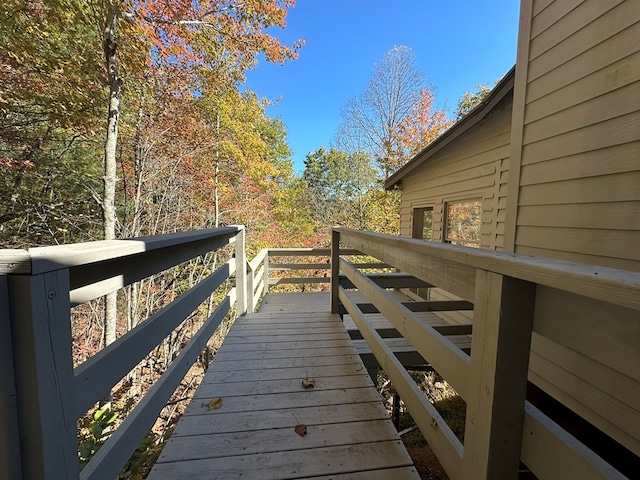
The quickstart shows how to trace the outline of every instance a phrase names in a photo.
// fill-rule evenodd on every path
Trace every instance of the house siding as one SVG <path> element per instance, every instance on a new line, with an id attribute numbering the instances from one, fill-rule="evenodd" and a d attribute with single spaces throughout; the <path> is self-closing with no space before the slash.
<path id="1" fill-rule="evenodd" d="M 512 98 L 509 94 L 496 107 L 489 117 L 485 119 L 463 138 L 456 142 L 455 147 L 445 148 L 438 152 L 423 165 L 403 179 L 400 223 L 402 236 L 410 237 L 412 233 L 413 211 L 418 208 L 433 207 L 433 241 L 440 241 L 444 240 L 445 202 L 479 198 L 482 202 L 480 247 L 495 250 L 503 250 L 506 213 L 506 201 L 509 161 L 509 150 Z M 450 323 L 458 324 L 472 322 L 472 312 L 442 312 L 438 315 Z M 431 300 L 455 300 L 460 299 L 445 290 L 433 288 L 429 293 Z"/>
<path id="2" fill-rule="evenodd" d="M 640 271 L 640 45 L 640 1 L 527 0 L 523 2 L 514 95 L 506 229 L 504 250 L 533 255 L 636 271 Z M 613 307 L 608 303 L 572 298 L 568 294 L 549 288 L 537 288 L 530 366 L 530 380 L 636 454 L 640 454 L 640 362 L 640 320 L 636 311 Z"/>
<path id="3" fill-rule="evenodd" d="M 511 116 L 511 96 L 507 97 L 473 132 L 456 142 L 455 148 L 447 147 L 437 153 L 402 182 L 401 219 L 401 235 L 410 237 L 412 230 L 412 213 L 414 209 L 433 206 L 433 241 L 444 241 L 444 210 L 446 202 L 467 199 L 481 199 L 483 205 L 481 236 L 481 247 L 497 250 L 501 250 L 503 245 L 503 234 L 506 204 L 506 184 L 508 180 L 508 165 Z"/>
<path id="4" fill-rule="evenodd" d="M 640 28 L 640 2 L 559 1 L 533 1 L 522 136 L 520 159 L 520 174 L 513 250 L 517 252 L 640 271 L 640 178 Z"/>

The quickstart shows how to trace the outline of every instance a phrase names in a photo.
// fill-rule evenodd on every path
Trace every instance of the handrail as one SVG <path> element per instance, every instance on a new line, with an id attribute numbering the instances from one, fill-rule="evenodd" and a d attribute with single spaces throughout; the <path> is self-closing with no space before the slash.
<path id="1" fill-rule="evenodd" d="M 534 321 L 540 323 L 541 308 L 534 308 L 542 299 L 548 303 L 553 288 L 567 293 L 566 302 L 581 302 L 584 297 L 635 310 L 640 318 L 640 274 L 602 267 L 474 249 L 342 228 L 333 228 L 332 312 L 338 313 L 342 307 L 350 314 L 379 363 L 391 380 L 436 455 L 452 480 L 464 478 L 515 478 L 520 458 L 540 479 L 549 471 L 547 457 L 565 458 L 571 469 L 569 475 L 574 478 L 626 478 L 524 400 L 529 369 L 529 355 Z M 411 311 L 372 282 L 338 254 L 338 245 L 354 248 L 413 276 L 450 292 L 474 304 L 471 356 L 466 355 L 435 330 L 417 319 Z M 417 387 L 382 339 L 370 325 L 360 308 L 350 300 L 340 285 L 339 275 L 345 275 L 371 303 L 458 392 L 468 404 L 464 446 L 457 440 L 437 412 L 416 391 Z"/>
<path id="2" fill-rule="evenodd" d="M 423 258 L 432 259 L 456 265 L 468 272 L 479 269 L 519 279 L 635 309 L 640 309 L 640 273 L 599 266 L 552 259 L 457 246 L 436 242 L 426 242 L 422 240 L 385 235 L 372 232 L 365 232 L 341 227 L 334 230 L 340 233 L 341 241 L 374 257 L 380 259 L 388 255 L 386 248 L 400 248 L 411 253 L 410 258 L 416 263 Z M 408 269 L 400 268 L 405 272 L 414 273 Z M 473 302 L 473 298 L 462 297 Z M 416 275 L 426 281 L 430 280 Z"/>
<path id="3" fill-rule="evenodd" d="M 0 445 L 11 444 L 14 458 L 0 457 L 0 473 L 10 472 L 13 477 L 31 479 L 110 479 L 117 476 L 217 327 L 234 305 L 239 316 L 246 312 L 247 286 L 244 245 L 244 226 L 232 226 L 223 228 L 139 238 L 37 248 L 26 251 L 0 252 L 0 263 L 5 274 L 0 283 L 0 298 L 9 311 L 10 322 L 2 327 L 10 327 L 14 341 L 8 354 L 13 359 L 17 401 L 12 406 L 2 399 L 2 407 L 8 406 L 7 419 L 17 418 L 14 426 L 0 432 Z M 205 279 L 84 363 L 73 369 L 70 310 L 73 306 L 215 250 L 231 243 L 235 244 L 235 260 L 225 263 Z M 211 315 L 156 383 L 79 474 L 78 469 L 76 420 L 83 415 L 140 361 L 235 272 L 237 285 L 230 289 Z M 21 456 L 20 468 L 5 466 L 8 461 L 15 462 L 15 456 Z M 2 374 L 2 392 L 8 391 L 9 376 Z"/>
<path id="4" fill-rule="evenodd" d="M 322 271 L 331 269 L 329 261 L 331 248 L 268 248 L 260 251 L 251 261 L 247 262 L 247 279 L 249 300 L 253 303 L 249 304 L 249 311 L 255 311 L 262 296 L 268 293 L 270 286 L 283 285 L 330 284 L 330 276 L 293 276 L 285 277 L 268 275 L 271 273 L 278 272 L 311 270 L 316 271 Z M 287 263 L 277 262 L 273 259 L 285 257 L 299 259 L 304 259 L 310 257 L 326 257 L 326 260 L 320 263 L 305 263 L 299 262 Z M 390 266 L 379 262 L 355 263 L 356 268 L 365 269 L 386 269 Z M 362 256 L 361 252 L 356 249 L 341 249 L 340 254 L 346 256 Z"/>

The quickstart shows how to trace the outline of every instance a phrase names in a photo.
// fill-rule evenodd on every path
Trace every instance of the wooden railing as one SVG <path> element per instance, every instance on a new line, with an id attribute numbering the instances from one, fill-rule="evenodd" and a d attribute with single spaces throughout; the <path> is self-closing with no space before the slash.
<path id="1" fill-rule="evenodd" d="M 330 284 L 331 280 L 330 273 L 331 267 L 330 262 L 331 248 L 270 248 L 261 250 L 248 264 L 247 274 L 248 306 L 249 311 L 255 311 L 262 296 L 268 292 L 270 286 L 293 285 L 305 285 L 312 286 L 322 284 Z M 387 269 L 389 265 L 379 262 L 361 263 L 354 263 L 357 268 L 373 270 Z M 340 256 L 362 256 L 361 252 L 355 249 L 340 249 Z M 296 272 L 304 273 L 304 275 L 296 274 Z"/>
<path id="2" fill-rule="evenodd" d="M 531 338 L 550 295 L 558 295 L 565 304 L 585 299 L 636 313 L 640 310 L 640 275 L 630 272 L 465 248 L 344 229 L 334 229 L 332 249 L 271 249 L 261 251 L 251 262 L 246 261 L 243 226 L 153 237 L 1 252 L 0 257 L 0 452 L 0 479 L 112 479 L 117 475 L 221 320 L 234 305 L 238 314 L 253 310 L 272 285 L 331 283 L 331 310 L 337 313 L 342 305 L 350 314 L 451 478 L 514 478 L 520 459 L 540 478 L 581 478 L 624 478 L 619 473 L 525 400 Z M 216 250 L 234 242 L 235 258 L 92 358 L 73 369 L 70 308 L 178 264 Z M 78 471 L 76 422 L 159 343 L 235 272 L 235 283 L 203 326 L 80 474 Z M 383 281 L 396 281 L 391 274 L 379 279 L 362 274 L 361 269 L 390 267 L 462 298 L 460 304 L 474 303 L 471 356 L 463 352 L 448 341 L 442 329 L 423 325 L 409 308 L 385 292 Z M 459 441 L 364 316 L 365 311 L 379 311 L 456 390 L 468 404 L 464 445 Z M 637 351 L 637 327 L 616 335 L 621 352 Z M 343 290 L 354 286 L 372 303 L 353 305 Z M 378 261 L 357 264 L 340 257 L 364 254 Z M 270 273 L 316 271 L 313 276 L 270 275 Z M 621 393 L 632 399 L 638 386 L 625 386 Z"/>
<path id="3" fill-rule="evenodd" d="M 551 290 L 564 302 L 578 302 L 585 297 L 636 312 L 635 320 L 640 320 L 640 274 L 586 265 L 474 249 L 339 228 L 333 230 L 331 262 L 332 268 L 331 312 L 338 313 L 342 305 L 351 316 L 436 455 L 452 480 L 516 478 L 520 459 L 539 478 L 576 478 L 585 479 L 626 478 L 525 400 L 532 333 L 536 324 L 543 322 L 538 307 Z M 340 246 L 353 248 L 474 304 L 471 355 L 466 354 L 435 329 L 421 322 L 414 313 L 340 256 Z M 467 404 L 464 445 L 455 435 L 375 330 L 368 323 L 362 311 L 349 298 L 338 280 L 340 275 L 345 275 L 456 391 Z M 632 351 L 640 321 L 634 323 L 632 313 L 632 329 L 627 336 L 617 335 L 621 351 Z M 581 331 L 580 338 L 591 333 Z"/>
<path id="4" fill-rule="evenodd" d="M 0 252 L 0 328 L 0 413 L 0 477 L 10 479 L 112 479 L 116 477 L 210 338 L 232 307 L 241 315 L 247 311 L 244 226 L 231 227 L 151 237 Z M 72 364 L 71 307 L 98 297 L 186 261 L 217 250 L 235 242 L 235 256 L 202 281 L 120 338 L 74 369 Z M 150 352 L 220 286 L 236 272 L 236 286 L 229 289 L 215 310 L 158 380 L 80 473 L 78 461 L 77 420 L 98 402 Z"/>

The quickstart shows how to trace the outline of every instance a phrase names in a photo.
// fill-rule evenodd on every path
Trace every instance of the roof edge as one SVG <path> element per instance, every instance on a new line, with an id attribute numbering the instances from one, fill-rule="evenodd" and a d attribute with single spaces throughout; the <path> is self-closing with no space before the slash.
<path id="1" fill-rule="evenodd" d="M 385 180 L 385 189 L 390 190 L 400 183 L 402 179 L 440 150 L 452 142 L 481 121 L 490 113 L 507 94 L 513 90 L 515 74 L 515 65 L 500 81 L 481 103 L 475 107 L 460 120 L 422 150 L 397 171 Z"/>

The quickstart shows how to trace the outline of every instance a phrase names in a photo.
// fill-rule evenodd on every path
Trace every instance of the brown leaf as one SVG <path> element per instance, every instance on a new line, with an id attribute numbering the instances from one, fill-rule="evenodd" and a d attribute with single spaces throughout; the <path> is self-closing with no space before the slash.
<path id="1" fill-rule="evenodd" d="M 298 435 L 303 436 L 305 436 L 307 433 L 307 426 L 303 424 L 299 424 L 295 426 L 295 431 Z"/>
<path id="2" fill-rule="evenodd" d="M 316 380 L 314 379 L 316 378 L 308 377 L 302 380 L 302 386 L 306 389 L 315 387 Z"/>
<path id="3" fill-rule="evenodd" d="M 208 410 L 212 410 L 221 408 L 222 404 L 222 398 L 218 397 L 211 399 L 206 405 Z"/>

